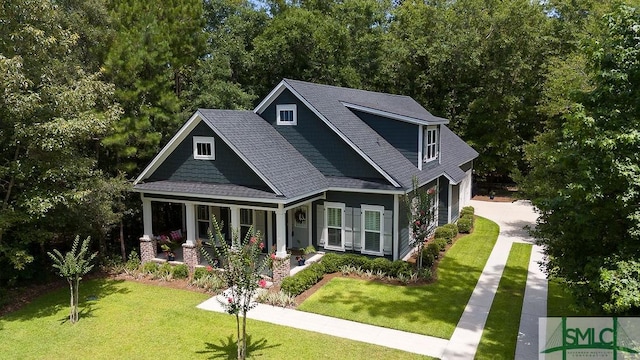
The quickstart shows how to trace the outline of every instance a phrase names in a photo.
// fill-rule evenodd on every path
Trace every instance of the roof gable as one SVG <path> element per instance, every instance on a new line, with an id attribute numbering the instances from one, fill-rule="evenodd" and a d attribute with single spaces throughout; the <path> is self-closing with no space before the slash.
<path id="1" fill-rule="evenodd" d="M 447 120 L 433 116 L 410 97 L 318 84 L 288 79 L 284 79 L 255 109 L 255 113 L 261 113 L 287 88 L 306 105 L 348 144 L 395 186 L 411 189 L 413 176 L 417 177 L 420 183 L 428 182 L 444 174 L 457 184 L 461 171 L 454 162 L 464 157 L 468 157 L 467 162 L 478 156 L 476 152 L 444 126 Z M 438 165 L 421 170 L 398 150 L 357 116 L 352 110 L 364 111 L 397 120 L 422 125 L 439 125 L 444 128 L 445 138 L 441 147 L 442 153 L 451 151 L 451 146 L 459 146 L 463 148 L 451 157 L 444 157 Z"/>
<path id="2" fill-rule="evenodd" d="M 250 111 L 221 110 L 199 109 L 160 152 L 134 182 L 135 185 L 150 177 L 153 173 L 169 156 L 200 122 L 207 124 L 221 140 L 235 152 L 239 158 L 257 174 L 276 195 L 288 198 L 299 196 L 326 188 L 326 179 L 273 128 L 261 118 Z"/>

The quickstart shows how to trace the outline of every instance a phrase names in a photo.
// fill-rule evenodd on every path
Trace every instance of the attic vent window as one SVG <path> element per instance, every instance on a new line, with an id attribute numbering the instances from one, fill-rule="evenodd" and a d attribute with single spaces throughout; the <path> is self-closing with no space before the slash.
<path id="1" fill-rule="evenodd" d="M 285 104 L 283 105 L 277 105 L 276 107 L 277 125 L 297 125 L 297 109 L 295 104 Z"/>
<path id="2" fill-rule="evenodd" d="M 211 160 L 215 160 L 215 154 L 214 137 L 205 137 L 193 136 L 193 145 L 194 159 Z"/>

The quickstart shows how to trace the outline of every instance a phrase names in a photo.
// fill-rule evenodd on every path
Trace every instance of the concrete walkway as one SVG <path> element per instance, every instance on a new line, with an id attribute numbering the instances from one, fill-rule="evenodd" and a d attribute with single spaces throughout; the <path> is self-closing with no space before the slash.
<path id="1" fill-rule="evenodd" d="M 489 219 L 497 223 L 500 227 L 500 234 L 464 312 L 444 353 L 442 359 L 473 359 L 482 335 L 485 323 L 490 309 L 513 242 L 521 242 L 532 243 L 532 239 L 524 229 L 526 225 L 533 226 L 537 217 L 529 202 L 519 201 L 512 203 L 472 201 L 470 205 L 475 208 L 475 214 Z M 516 347 L 516 359 L 537 359 L 537 330 L 538 317 L 546 315 L 546 299 L 547 295 L 546 278 L 536 263 L 542 259 L 539 246 L 534 246 L 530 261 L 517 346 Z"/>
<path id="2" fill-rule="evenodd" d="M 476 214 L 495 221 L 500 227 L 499 237 L 451 339 L 449 340 L 378 327 L 330 317 L 260 304 L 248 313 L 248 318 L 350 339 L 443 359 L 473 359 L 496 291 L 513 242 L 532 242 L 523 226 L 535 224 L 536 215 L 527 202 L 504 203 L 472 201 L 470 205 L 474 206 Z M 530 262 L 517 346 L 516 351 L 516 359 L 537 359 L 537 329 L 538 317 L 546 315 L 547 286 L 545 277 L 539 269 L 538 262 L 543 259 L 539 247 L 534 246 Z M 214 311 L 225 312 L 215 296 L 201 304 L 199 308 Z"/>

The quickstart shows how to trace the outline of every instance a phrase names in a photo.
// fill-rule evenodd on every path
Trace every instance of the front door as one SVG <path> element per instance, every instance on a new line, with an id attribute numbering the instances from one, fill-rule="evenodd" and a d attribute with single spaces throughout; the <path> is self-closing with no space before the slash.
<path id="1" fill-rule="evenodd" d="M 304 248 L 310 245 L 310 236 L 309 232 L 311 219 L 308 205 L 303 205 L 288 211 L 289 215 L 289 232 L 291 235 L 291 239 L 289 242 L 289 246 L 295 248 Z"/>

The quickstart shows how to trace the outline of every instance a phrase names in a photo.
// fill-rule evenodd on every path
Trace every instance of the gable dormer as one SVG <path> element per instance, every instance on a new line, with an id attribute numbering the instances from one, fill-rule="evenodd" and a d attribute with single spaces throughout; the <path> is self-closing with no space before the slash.
<path id="1" fill-rule="evenodd" d="M 441 121 L 428 122 L 404 117 L 403 118 L 379 111 L 375 113 L 362 108 L 357 109 L 350 107 L 352 112 L 392 145 L 405 157 L 420 170 L 427 167 L 440 163 L 440 126 L 444 119 L 437 119 Z"/>

